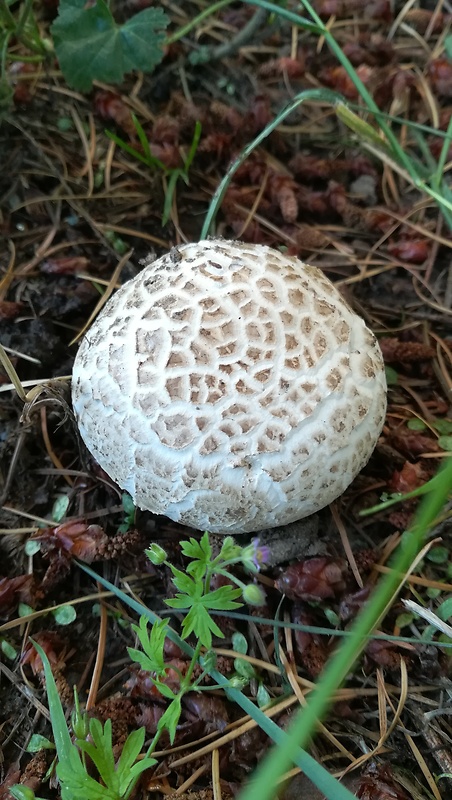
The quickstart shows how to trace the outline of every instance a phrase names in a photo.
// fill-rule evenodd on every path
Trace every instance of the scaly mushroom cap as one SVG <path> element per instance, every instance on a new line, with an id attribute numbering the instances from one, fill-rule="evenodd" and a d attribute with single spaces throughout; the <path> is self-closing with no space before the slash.
<path id="1" fill-rule="evenodd" d="M 377 340 L 320 270 L 266 246 L 217 239 L 180 246 L 145 267 L 137 277 L 123 285 L 103 309 L 80 346 L 73 371 L 73 403 L 82 439 L 103 469 L 132 497 L 136 505 L 198 529 L 224 533 L 248 532 L 288 523 L 311 514 L 331 502 L 343 492 L 370 457 L 382 428 L 386 406 L 386 386 L 382 358 Z"/>

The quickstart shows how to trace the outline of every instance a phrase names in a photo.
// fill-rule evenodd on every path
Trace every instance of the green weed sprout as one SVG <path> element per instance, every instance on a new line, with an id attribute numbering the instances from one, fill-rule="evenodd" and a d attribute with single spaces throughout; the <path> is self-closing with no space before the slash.
<path id="1" fill-rule="evenodd" d="M 73 729 L 76 737 L 73 744 L 67 725 L 58 691 L 47 656 L 39 644 L 32 642 L 41 658 L 44 668 L 50 715 L 57 754 L 56 773 L 60 782 L 62 800 L 111 800 L 128 800 L 141 774 L 157 762 L 148 755 L 137 761 L 143 747 L 146 729 L 141 728 L 131 733 L 125 743 L 118 761 L 115 764 L 112 742 L 112 731 L 111 720 L 107 720 L 104 726 L 95 718 L 88 720 L 86 715 L 81 715 L 76 694 L 75 712 L 72 717 Z M 17 785 L 10 789 L 12 796 L 18 800 L 38 800 L 30 788 Z M 93 763 L 98 773 L 99 779 L 92 778 L 88 771 L 86 760 L 87 755 Z M 89 733 L 91 741 L 85 739 Z"/>
<path id="2" fill-rule="evenodd" d="M 187 639 L 193 632 L 197 641 L 187 669 L 183 674 L 173 663 L 166 665 L 164 654 L 164 642 L 169 633 L 168 620 L 154 621 L 149 633 L 147 616 L 141 616 L 139 624 L 132 627 L 137 636 L 142 649 L 128 648 L 129 656 L 140 665 L 141 669 L 148 671 L 155 686 L 162 695 L 171 701 L 158 725 L 158 737 L 165 728 L 173 743 L 181 712 L 181 699 L 189 691 L 201 691 L 207 687 L 200 686 L 203 679 L 215 662 L 215 655 L 210 651 L 213 636 L 223 638 L 223 633 L 211 616 L 210 611 L 229 611 L 242 607 L 237 600 L 241 594 L 247 601 L 262 604 L 264 595 L 256 584 L 245 584 L 230 573 L 229 568 L 235 564 L 242 564 L 248 571 L 256 573 L 265 556 L 264 550 L 252 544 L 244 548 L 236 545 L 232 537 L 226 537 L 218 555 L 214 558 L 208 534 L 204 533 L 200 541 L 193 538 L 181 542 L 181 553 L 191 560 L 184 573 L 167 561 L 166 553 L 158 544 L 152 544 L 146 553 L 151 562 L 156 565 L 164 564 L 170 569 L 174 586 L 179 590 L 175 597 L 164 602 L 171 608 L 189 610 L 182 622 L 182 638 Z M 213 575 L 221 575 L 239 586 L 235 588 L 229 583 L 211 591 L 210 585 Z M 169 687 L 165 681 L 169 669 L 178 676 L 178 690 Z M 194 668 L 199 662 L 203 669 L 196 679 L 192 679 Z M 201 656 L 202 648 L 208 652 Z"/>

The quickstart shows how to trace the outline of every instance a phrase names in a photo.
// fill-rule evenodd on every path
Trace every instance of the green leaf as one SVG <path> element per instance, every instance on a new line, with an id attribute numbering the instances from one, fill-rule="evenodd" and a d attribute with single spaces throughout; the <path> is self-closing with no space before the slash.
<path id="1" fill-rule="evenodd" d="M 431 423 L 437 432 L 441 435 L 452 435 L 452 420 L 446 419 L 439 419 Z"/>
<path id="2" fill-rule="evenodd" d="M 144 652 L 138 650 L 133 648 L 127 648 L 130 658 L 140 664 L 143 670 L 154 672 L 158 675 L 165 674 L 164 649 L 164 643 L 167 636 L 167 628 L 168 624 L 167 620 L 162 620 L 153 624 L 149 634 L 148 627 L 148 622 L 146 617 L 142 616 L 139 622 L 139 626 L 132 624 L 132 628 L 137 635 Z"/>
<path id="3" fill-rule="evenodd" d="M 112 746 L 112 726 L 111 719 L 106 720 L 104 727 L 98 719 L 92 718 L 90 721 L 90 733 L 93 741 L 77 740 L 77 744 L 80 749 L 88 755 L 95 765 L 98 772 L 101 778 L 107 787 L 117 793 L 119 786 L 119 781 L 115 769 L 115 765 Z"/>
<path id="4" fill-rule="evenodd" d="M 202 602 L 205 607 L 214 610 L 233 610 L 242 606 L 242 603 L 235 602 L 235 599 L 241 596 L 242 590 L 238 588 L 234 588 L 228 584 L 208 593 L 202 598 Z"/>
<path id="5" fill-rule="evenodd" d="M 236 544 L 235 540 L 231 536 L 227 536 L 224 541 L 219 555 L 220 559 L 226 561 L 230 561 L 231 559 L 235 559 L 240 558 L 242 551 L 242 547 Z"/>
<path id="6" fill-rule="evenodd" d="M 207 532 L 205 532 L 199 541 L 193 537 L 189 540 L 181 541 L 181 550 L 182 554 L 189 558 L 197 559 L 206 564 L 210 563 L 212 559 L 212 549 L 209 542 L 209 538 Z"/>
<path id="7" fill-rule="evenodd" d="M 18 608 L 18 613 L 19 617 L 24 617 L 29 616 L 29 615 L 34 613 L 34 609 L 29 605 L 25 603 L 19 603 Z"/>
<path id="8" fill-rule="evenodd" d="M 68 508 L 69 504 L 69 495 L 59 495 L 54 502 L 51 514 L 51 519 L 55 522 L 59 523 L 64 517 Z"/>
<path id="9" fill-rule="evenodd" d="M 52 728 L 59 762 L 68 761 L 73 748 L 60 698 L 47 655 L 39 644 L 31 639 L 34 647 L 42 660 L 44 671 Z"/>
<path id="10" fill-rule="evenodd" d="M 245 636 L 239 632 L 235 632 L 232 637 L 232 649 L 236 652 L 242 654 L 247 654 L 248 647 L 248 643 Z"/>
<path id="11" fill-rule="evenodd" d="M 72 623 L 76 619 L 77 615 L 76 611 L 73 605 L 68 604 L 56 609 L 52 613 L 56 622 L 60 625 L 68 625 Z"/>
<path id="12" fill-rule="evenodd" d="M 271 698 L 265 686 L 261 683 L 258 688 L 256 699 L 259 709 L 267 705 L 271 702 Z"/>
<path id="13" fill-rule="evenodd" d="M 172 565 L 170 565 L 171 571 L 173 575 L 172 582 L 179 591 L 187 594 L 188 596 L 196 598 L 201 596 L 203 589 L 202 585 L 194 581 L 186 574 Z"/>
<path id="14" fill-rule="evenodd" d="M 34 753 L 38 752 L 43 749 L 55 750 L 55 744 L 45 737 L 39 734 L 33 734 L 31 737 L 25 752 Z"/>
<path id="15" fill-rule="evenodd" d="M 30 557 L 34 555 L 38 552 L 40 551 L 41 543 L 36 540 L 30 539 L 26 542 L 25 547 L 25 554 Z"/>
<path id="16" fill-rule="evenodd" d="M 117 794 L 111 792 L 107 787 L 103 786 L 90 776 L 87 773 L 80 759 L 79 751 L 75 746 L 71 746 L 71 750 L 68 759 L 63 761 L 59 761 L 56 768 L 56 772 L 61 784 L 61 794 L 62 800 L 80 800 L 80 798 L 89 798 L 89 800 L 118 800 Z"/>
<path id="17" fill-rule="evenodd" d="M 17 655 L 17 649 L 6 640 L 0 637 L 0 649 L 4 656 L 10 660 L 14 660 Z"/>
<path id="18" fill-rule="evenodd" d="M 19 784 L 12 786 L 9 790 L 9 794 L 17 800 L 43 800 L 42 798 L 36 797 L 33 790 L 29 787 L 24 786 Z"/>
<path id="19" fill-rule="evenodd" d="M 443 601 L 440 605 L 436 611 L 437 616 L 442 620 L 447 622 L 452 616 L 452 596 Z"/>
<path id="20" fill-rule="evenodd" d="M 161 695 L 171 700 L 175 699 L 176 695 L 174 693 L 167 684 L 160 680 L 154 680 L 154 683 Z"/>
<path id="21" fill-rule="evenodd" d="M 390 386 L 392 385 L 396 385 L 398 382 L 398 374 L 395 369 L 387 365 L 385 365 L 385 371 L 387 384 Z"/>
<path id="22" fill-rule="evenodd" d="M 430 549 L 426 555 L 426 559 L 433 563 L 438 564 L 443 564 L 449 561 L 449 551 L 447 547 L 441 546 L 437 546 Z"/>
<path id="23" fill-rule="evenodd" d="M 174 742 L 178 722 L 181 714 L 181 700 L 179 697 L 174 699 L 172 703 L 168 707 L 158 722 L 158 731 L 167 730 L 170 738 L 171 746 Z"/>
<path id="24" fill-rule="evenodd" d="M 452 453 L 452 436 L 448 435 L 441 435 L 438 439 L 438 443 L 441 448 L 446 451 L 451 451 Z"/>
<path id="25" fill-rule="evenodd" d="M 416 417 L 414 417 L 407 422 L 407 428 L 414 431 L 420 431 L 425 430 L 427 426 L 423 420 Z"/>
<path id="26" fill-rule="evenodd" d="M 234 668 L 239 676 L 248 680 L 256 677 L 256 672 L 252 664 L 245 660 L 237 657 L 234 661 Z"/>
<path id="27" fill-rule="evenodd" d="M 164 31 L 170 21 L 167 16 L 161 9 L 151 8 L 143 10 L 121 25 L 117 25 L 105 1 L 99 0 L 91 7 L 86 7 L 85 0 L 61 0 L 58 17 L 51 26 L 55 49 L 62 70 L 66 80 L 70 86 L 80 91 L 90 91 L 94 79 L 110 83 L 120 83 L 126 73 L 136 70 L 151 71 L 161 61 L 163 53 Z"/>
<path id="28" fill-rule="evenodd" d="M 119 781 L 119 796 L 123 797 L 133 780 L 147 767 L 142 764 L 135 764 L 143 746 L 145 737 L 145 728 L 143 727 L 132 732 L 127 738 L 116 767 Z M 154 759 L 149 759 L 155 763 Z"/>
<path id="29" fill-rule="evenodd" d="M 208 650 L 212 646 L 212 633 L 219 638 L 224 638 L 224 635 L 217 625 L 205 609 L 202 604 L 199 603 L 190 609 L 182 624 L 183 632 L 183 638 L 187 638 L 193 631 L 199 640 Z"/>
<path id="30" fill-rule="evenodd" d="M 414 619 L 414 614 L 407 612 L 401 612 L 396 618 L 396 626 L 402 629 L 412 623 Z"/>

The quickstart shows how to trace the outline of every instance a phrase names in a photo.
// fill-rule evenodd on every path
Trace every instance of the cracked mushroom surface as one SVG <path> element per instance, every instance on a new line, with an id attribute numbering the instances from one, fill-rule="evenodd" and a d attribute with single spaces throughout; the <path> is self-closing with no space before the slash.
<path id="1" fill-rule="evenodd" d="M 198 529 L 234 534 L 283 525 L 312 514 L 340 496 L 369 459 L 381 431 L 386 411 L 386 384 L 381 351 L 374 335 L 320 270 L 266 246 L 214 239 L 179 246 L 155 261 L 146 263 L 141 273 L 120 288 L 103 309 L 82 342 L 75 361 L 73 375 L 73 404 L 81 436 L 90 452 L 109 476 L 131 495 L 137 506 Z"/>

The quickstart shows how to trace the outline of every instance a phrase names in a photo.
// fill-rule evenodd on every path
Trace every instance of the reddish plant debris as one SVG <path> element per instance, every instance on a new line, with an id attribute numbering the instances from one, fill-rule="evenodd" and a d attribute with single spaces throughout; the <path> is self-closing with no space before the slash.
<path id="1" fill-rule="evenodd" d="M 103 550 L 108 542 L 108 538 L 102 528 L 97 525 L 88 525 L 83 522 L 67 522 L 52 528 L 47 528 L 32 536 L 32 540 L 40 542 L 41 552 L 50 558 L 54 552 L 65 553 L 77 557 L 89 564 L 103 555 Z"/>
<path id="2" fill-rule="evenodd" d="M 95 111 L 100 115 L 102 119 L 112 121 L 120 128 L 128 134 L 131 140 L 135 140 L 137 137 L 136 130 L 133 122 L 131 110 L 117 93 L 110 91 L 103 90 L 95 93 L 93 102 Z"/>
<path id="3" fill-rule="evenodd" d="M 268 738 L 258 726 L 232 740 L 230 744 L 225 747 L 220 749 L 220 765 L 226 774 L 229 772 L 228 765 L 235 767 L 240 767 L 247 773 L 254 769 L 256 762 L 261 760 L 268 747 Z"/>
<path id="4" fill-rule="evenodd" d="M 401 471 L 394 471 L 393 475 L 388 483 L 388 490 L 392 493 L 407 493 L 412 491 L 425 483 L 426 479 L 425 473 L 422 464 L 406 461 Z"/>
<path id="5" fill-rule="evenodd" d="M 424 263 L 430 254 L 431 246 L 431 242 L 424 238 L 410 238 L 402 239 L 402 238 L 397 241 L 390 241 L 388 244 L 388 252 L 393 256 L 403 261 L 419 264 Z"/>
<path id="6" fill-rule="evenodd" d="M 296 221 L 298 214 L 297 187 L 295 183 L 291 178 L 281 175 L 272 175 L 269 180 L 270 195 L 272 200 L 279 208 L 283 221 L 287 223 L 292 223 Z"/>
<path id="7" fill-rule="evenodd" d="M 223 731 L 230 722 L 230 717 L 225 703 L 221 698 L 206 694 L 205 692 L 190 692 L 184 696 L 182 703 L 185 717 L 189 721 L 202 721 L 205 725 L 205 730 L 207 734 L 214 731 Z"/>
<path id="8" fill-rule="evenodd" d="M 309 675 L 314 678 L 318 676 L 322 671 L 329 656 L 329 648 L 326 641 L 326 637 L 306 631 L 294 629 L 294 638 L 296 647 L 295 654 L 299 656 L 298 662 L 307 673 Z M 311 627 L 316 624 L 313 615 L 311 615 L 301 603 L 294 603 L 291 613 L 291 621 L 302 626 Z"/>
<path id="9" fill-rule="evenodd" d="M 386 642 L 384 639 L 375 639 L 370 641 L 366 647 L 365 654 L 368 663 L 369 659 L 379 666 L 389 670 L 399 670 L 401 658 L 408 663 L 410 659 L 410 655 L 408 650 L 404 648 L 402 649 L 397 642 L 391 640 Z"/>
<path id="10" fill-rule="evenodd" d="M 8 301 L 4 300 L 0 300 L 0 319 L 13 319 L 17 317 L 22 311 L 24 307 L 22 303 L 18 302 Z"/>
<path id="11" fill-rule="evenodd" d="M 385 232 L 393 223 L 389 214 L 382 209 L 369 209 L 359 206 L 348 199 L 346 192 L 345 187 L 335 182 L 330 182 L 327 196 L 331 207 L 341 216 L 345 225 L 350 228 L 360 231 L 372 231 L 379 230 Z"/>
<path id="12" fill-rule="evenodd" d="M 19 61 L 14 61 L 9 67 L 8 71 L 13 87 L 14 85 L 13 100 L 16 106 L 26 106 L 30 104 L 35 93 L 35 84 L 38 77 L 39 67 L 36 63 L 32 63 Z M 35 80 L 29 79 L 21 80 L 20 75 L 31 75 L 35 76 Z"/>
<path id="13" fill-rule="evenodd" d="M 400 453 L 409 459 L 414 460 L 419 456 L 428 452 L 439 452 L 440 450 L 436 440 L 422 433 L 412 431 L 402 426 L 395 431 L 391 431 L 389 438 L 393 447 Z M 427 470 L 427 465 L 425 465 L 423 470 Z M 427 480 L 427 472 L 425 474 Z"/>
<path id="14" fill-rule="evenodd" d="M 135 710 L 136 715 L 135 720 L 137 726 L 144 726 L 148 735 L 154 735 L 157 731 L 161 719 L 166 710 L 165 703 L 156 701 L 154 702 L 146 702 L 148 703 L 139 702 Z"/>
<path id="15" fill-rule="evenodd" d="M 268 78 L 280 76 L 285 74 L 290 79 L 298 78 L 303 76 L 305 72 L 305 60 L 302 53 L 295 59 L 291 57 L 282 57 L 268 61 L 260 67 L 259 72 L 260 76 L 263 77 Z"/>
<path id="16" fill-rule="evenodd" d="M 37 599 L 37 593 L 35 581 L 33 575 L 28 574 L 10 578 L 0 578 L 0 618 L 7 619 L 17 607 L 19 603 L 24 603 L 33 606 Z"/>
<path id="17" fill-rule="evenodd" d="M 409 529 L 414 515 L 414 511 L 406 507 L 402 510 L 398 509 L 390 513 L 388 517 L 388 521 L 398 530 L 403 531 Z"/>
<path id="18" fill-rule="evenodd" d="M 322 82 L 349 100 L 356 101 L 359 96 L 358 90 L 355 85 L 350 76 L 343 66 L 328 66 L 320 71 L 319 76 Z M 356 74 L 366 86 L 376 79 L 374 69 L 366 64 L 360 64 L 356 69 Z"/>
<path id="19" fill-rule="evenodd" d="M 360 800 L 412 800 L 411 796 L 405 790 L 393 777 L 392 770 L 389 765 L 372 762 L 366 768 L 360 778 L 357 796 Z"/>
<path id="20" fill-rule="evenodd" d="M 354 66 L 358 66 L 363 63 L 372 66 L 383 66 L 389 64 L 395 59 L 396 55 L 393 45 L 378 34 L 373 34 L 363 33 L 354 41 L 347 41 L 343 47 L 343 51 Z"/>
<path id="21" fill-rule="evenodd" d="M 435 356 L 435 350 L 430 346 L 421 342 L 405 341 L 395 338 L 384 337 L 379 340 L 380 347 L 383 355 L 384 361 L 388 363 L 397 362 L 416 362 L 429 359 Z"/>
<path id="22" fill-rule="evenodd" d="M 61 665 L 65 662 L 61 662 L 61 653 L 65 646 L 62 638 L 59 634 L 49 631 L 42 631 L 34 635 L 34 639 L 43 649 L 49 661 L 51 666 Z M 24 648 L 21 659 L 22 665 L 29 664 L 34 675 L 43 672 L 43 666 L 41 658 L 38 653 L 33 644 L 29 641 Z"/>
<path id="23" fill-rule="evenodd" d="M 282 593 L 292 599 L 315 600 L 323 600 L 335 597 L 343 592 L 346 587 L 346 578 L 348 571 L 348 566 L 346 561 L 342 559 L 334 559 L 322 556 L 304 560 L 290 566 L 281 574 L 275 582 L 275 587 Z"/>
<path id="24" fill-rule="evenodd" d="M 448 14 L 438 13 L 436 8 L 434 12 L 432 10 L 424 8 L 410 8 L 404 15 L 404 22 L 422 34 L 426 33 L 428 29 L 431 34 L 441 33 L 447 25 L 451 24 L 452 20 L 452 15 Z"/>
<path id="25" fill-rule="evenodd" d="M 313 5 L 319 15 L 323 18 L 333 16 L 340 18 L 345 18 L 351 16 L 357 12 L 362 15 L 367 19 L 380 20 L 387 22 L 392 21 L 392 15 L 391 6 L 389 0 L 365 0 L 364 4 L 362 0 L 316 0 Z"/>
<path id="26" fill-rule="evenodd" d="M 154 682 L 155 673 L 150 673 L 143 670 L 135 670 L 124 686 L 130 693 L 130 697 L 145 697 L 152 696 L 162 698 L 163 696 Z M 166 663 L 166 674 L 163 676 L 159 676 L 159 680 L 174 692 L 178 692 L 180 688 L 180 677 L 179 672 L 182 676 L 187 672 L 189 661 L 181 659 L 174 659 Z"/>
<path id="27" fill-rule="evenodd" d="M 440 57 L 430 61 L 427 70 L 432 89 L 435 93 L 448 98 L 452 98 L 452 62 L 448 59 L 444 57 Z"/>
<path id="28" fill-rule="evenodd" d="M 348 621 L 355 618 L 362 608 L 368 599 L 371 591 L 370 587 L 366 586 L 354 592 L 343 597 L 339 606 L 339 616 L 342 621 Z"/>
<path id="29" fill-rule="evenodd" d="M 88 258 L 81 256 L 69 256 L 51 259 L 47 259 L 40 264 L 40 271 L 47 274 L 52 274 L 61 275 L 72 274 L 85 271 L 90 263 Z"/>
<path id="30" fill-rule="evenodd" d="M 51 760 L 51 754 L 47 751 L 43 749 L 32 756 L 20 778 L 20 784 L 27 787 L 35 792 L 41 787 Z"/>

